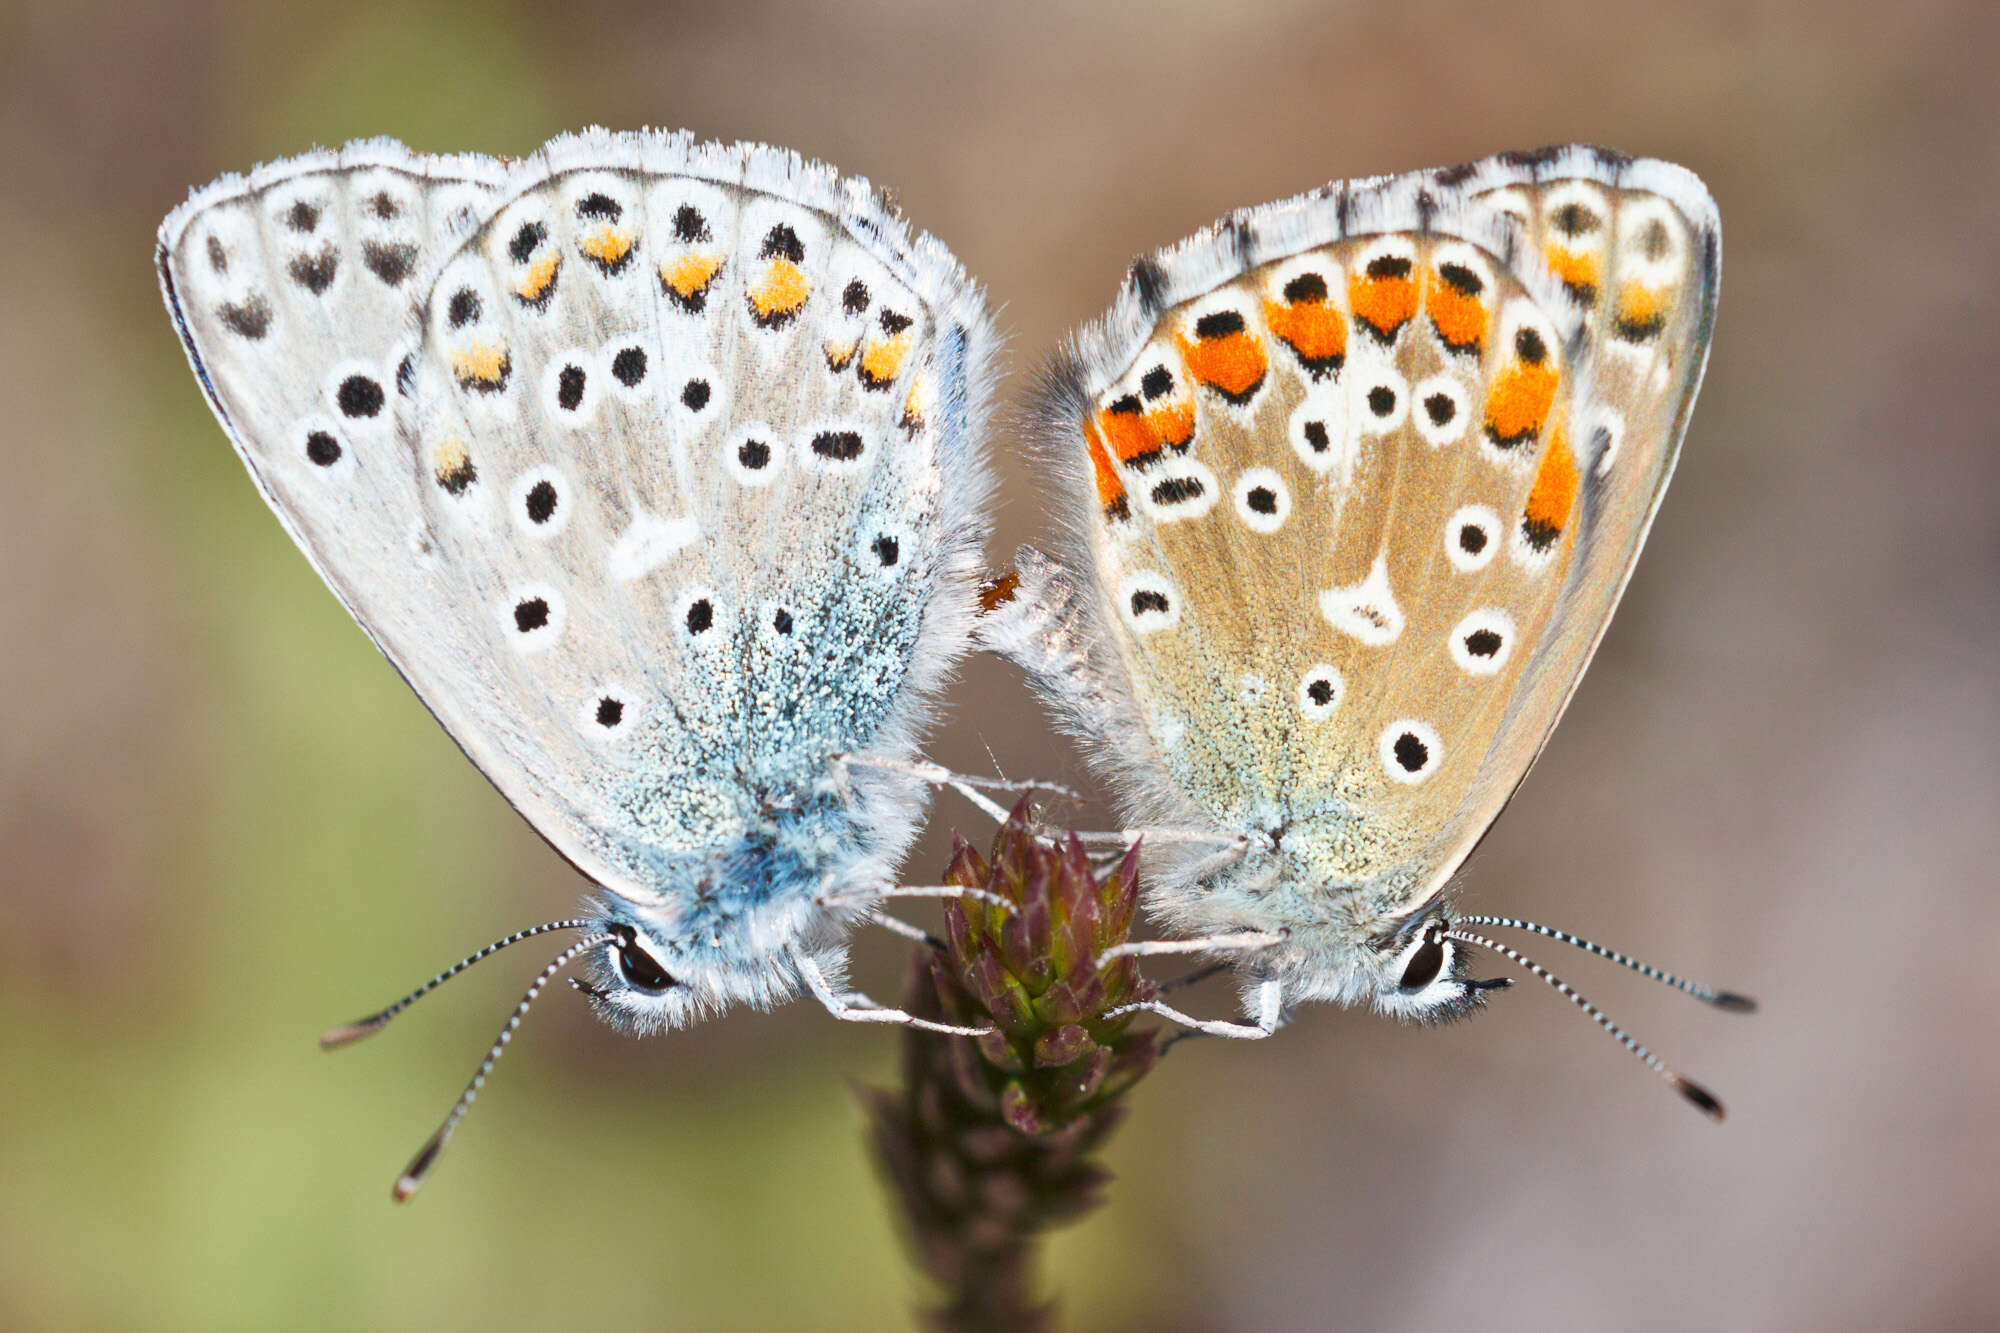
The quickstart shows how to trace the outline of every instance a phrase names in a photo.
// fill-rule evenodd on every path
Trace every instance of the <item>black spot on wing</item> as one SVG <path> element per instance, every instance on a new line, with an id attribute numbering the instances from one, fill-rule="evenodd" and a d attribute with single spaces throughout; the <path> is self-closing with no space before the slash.
<path id="1" fill-rule="evenodd" d="M 1156 320 L 1164 309 L 1165 275 L 1164 270 L 1156 258 L 1148 256 L 1134 261 L 1128 272 L 1126 284 L 1134 292 L 1145 318 Z"/>
<path id="2" fill-rule="evenodd" d="M 643 348 L 636 346 L 628 346 L 619 350 L 614 356 L 611 367 L 614 378 L 627 388 L 636 387 L 646 376 L 648 365 L 647 354 Z"/>
<path id="3" fill-rule="evenodd" d="M 1152 488 L 1151 497 L 1155 505 L 1174 505 L 1193 501 L 1205 494 L 1205 486 L 1199 478 L 1190 476 L 1176 476 L 1163 479 Z"/>
<path id="4" fill-rule="evenodd" d="M 760 246 L 760 259 L 783 258 L 794 264 L 804 263 L 805 249 L 803 243 L 793 228 L 787 224 L 780 223 L 773 226 L 767 233 Z"/>
<path id="5" fill-rule="evenodd" d="M 514 608 L 513 616 L 518 632 L 527 633 L 546 627 L 550 620 L 550 609 L 547 601 L 539 596 L 520 601 Z"/>
<path id="6" fill-rule="evenodd" d="M 286 267 L 293 280 L 315 296 L 323 295 L 333 282 L 338 270 L 339 259 L 338 252 L 329 244 L 315 254 L 302 254 L 294 257 Z"/>
<path id="7" fill-rule="evenodd" d="M 712 234 L 705 218 L 696 207 L 684 204 L 677 209 L 673 223 L 676 242 L 690 244 L 712 240 Z"/>
<path id="8" fill-rule="evenodd" d="M 345 378 L 336 391 L 336 402 L 341 412 L 349 418 L 374 418 L 380 413 L 385 402 L 385 395 L 381 384 L 370 376 L 355 374 Z"/>
<path id="9" fill-rule="evenodd" d="M 398 286 L 411 274 L 418 250 L 412 244 L 391 244 L 371 241 L 362 243 L 363 264 L 384 284 L 393 287 Z"/>
<path id="10" fill-rule="evenodd" d="M 260 295 L 253 295 L 240 303 L 226 303 L 217 308 L 218 317 L 226 327 L 240 336 L 253 341 L 262 339 L 268 332 L 272 317 L 272 309 L 268 301 Z"/>
<path id="11" fill-rule="evenodd" d="M 851 461 L 861 455 L 864 446 L 860 433 L 852 431 L 830 431 L 816 434 L 811 442 L 810 448 L 818 456 L 837 461 Z"/>
<path id="12" fill-rule="evenodd" d="M 526 263 L 546 237 L 546 228 L 542 223 L 532 221 L 523 224 L 509 243 L 508 250 L 509 259 L 518 264 Z"/>
<path id="13" fill-rule="evenodd" d="M 436 478 L 440 487 L 453 496 L 462 496 L 478 478 L 477 468 L 467 454 L 453 466 L 437 473 Z"/>
<path id="14" fill-rule="evenodd" d="M 1281 292 L 1286 303 L 1296 304 L 1301 301 L 1325 301 L 1328 291 L 1324 276 L 1311 272 L 1298 275 L 1287 282 Z"/>
<path id="15" fill-rule="evenodd" d="M 478 296 L 471 288 L 461 288 L 450 297 L 447 309 L 447 321 L 450 328 L 456 330 L 478 321 L 483 315 L 483 306 Z"/>
<path id="16" fill-rule="evenodd" d="M 1438 267 L 1439 277 L 1455 291 L 1462 295 L 1476 297 L 1484 291 L 1484 281 L 1471 269 L 1463 265 L 1448 262 Z"/>

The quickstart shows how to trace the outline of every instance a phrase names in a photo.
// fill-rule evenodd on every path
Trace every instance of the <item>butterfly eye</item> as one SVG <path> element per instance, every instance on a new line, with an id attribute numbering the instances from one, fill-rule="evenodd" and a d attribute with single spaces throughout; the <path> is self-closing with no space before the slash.
<path id="1" fill-rule="evenodd" d="M 644 993 L 657 995 L 665 992 L 677 983 L 634 939 L 627 937 L 619 942 L 614 955 L 620 975 L 627 984 Z"/>
<path id="2" fill-rule="evenodd" d="M 1404 991 L 1419 991 L 1435 981 L 1443 969 L 1447 957 L 1443 941 L 1433 932 L 1427 931 L 1423 940 L 1413 951 L 1407 954 L 1403 973 L 1398 985 Z"/>

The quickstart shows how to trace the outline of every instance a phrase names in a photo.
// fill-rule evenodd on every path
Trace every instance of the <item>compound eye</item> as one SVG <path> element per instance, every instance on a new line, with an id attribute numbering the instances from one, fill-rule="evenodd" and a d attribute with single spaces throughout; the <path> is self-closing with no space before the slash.
<path id="1" fill-rule="evenodd" d="M 1447 957 L 1444 943 L 1435 931 L 1426 931 L 1422 942 L 1407 954 L 1403 973 L 1398 984 L 1404 991 L 1420 991 L 1434 982 L 1442 971 Z"/>
<path id="2" fill-rule="evenodd" d="M 615 952 L 618 972 L 628 985 L 646 994 L 660 994 L 673 987 L 676 982 L 651 955 L 630 938 L 620 942 Z"/>

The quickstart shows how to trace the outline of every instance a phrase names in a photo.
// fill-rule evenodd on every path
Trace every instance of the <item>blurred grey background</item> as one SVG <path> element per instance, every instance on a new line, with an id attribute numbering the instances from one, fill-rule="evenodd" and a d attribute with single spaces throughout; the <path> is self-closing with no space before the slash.
<path id="1" fill-rule="evenodd" d="M 611 1036 L 560 993 L 535 1016 L 421 1200 L 395 1211 L 387 1185 L 467 1074 L 532 964 L 492 965 L 360 1050 L 322 1057 L 312 1039 L 504 930 L 566 911 L 580 885 L 467 764 L 326 593 L 255 495 L 190 378 L 154 287 L 152 229 L 192 184 L 318 144 L 387 133 L 423 149 L 524 153 L 563 128 L 651 124 L 786 144 L 883 183 L 987 283 L 1012 339 L 1010 402 L 1054 339 L 1107 304 L 1129 259 L 1239 207 L 1346 177 L 1582 138 L 1691 165 L 1719 199 L 1727 246 L 1718 336 L 1680 470 L 1621 614 L 1546 758 L 1469 871 L 1465 901 L 1560 923 L 1764 1000 L 1762 1016 L 1736 1020 L 1574 955 L 1548 960 L 1732 1107 L 1721 1129 L 1690 1112 L 1544 987 L 1517 987 L 1479 1021 L 1432 1033 L 1320 1007 L 1270 1044 L 1186 1044 L 1135 1097 L 1107 1206 L 1050 1246 L 1051 1279 L 1075 1328 L 1968 1329 L 2000 1307 L 1995 817 L 2000 814 L 2000 537 L 1993 358 L 2000 313 L 1997 10 L 1981 3 L 916 5 L 355 3 L 306 7 L 15 0 L 0 7 L 0 381 L 8 518 L 0 527 L 0 829 L 0 1325 L 13 1329 L 477 1327 L 879 1328 L 904 1326 L 921 1298 L 868 1165 L 854 1085 L 891 1077 L 895 1037 L 834 1024 L 808 1003 L 639 1044 Z M 934 755 L 952 765 L 1081 779 L 1009 668 L 967 670 Z M 1039 531 L 1043 507 L 1004 430 L 1000 557 Z M 894 992 L 904 951 L 884 937 L 861 949 L 862 981 Z M 912 869 L 940 865 L 948 829 L 981 821 L 948 799 Z"/>

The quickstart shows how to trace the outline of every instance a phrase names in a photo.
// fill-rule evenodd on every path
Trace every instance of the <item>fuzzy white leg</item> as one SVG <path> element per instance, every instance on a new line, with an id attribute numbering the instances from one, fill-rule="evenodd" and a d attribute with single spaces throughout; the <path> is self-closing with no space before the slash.
<path id="1" fill-rule="evenodd" d="M 1263 851 L 1269 847 L 1260 835 L 1226 835 L 1189 830 L 1154 830 L 1138 829 L 1105 834 L 1083 834 L 1087 847 L 1091 838 L 1110 843 L 1110 850 L 1091 853 L 1093 868 L 1101 875 L 1117 863 L 1134 841 L 1144 837 L 1150 845 L 1210 843 L 1222 845 L 1220 850 L 1185 873 L 1193 880 L 1203 879 L 1242 860 L 1254 846 Z"/>
<path id="2" fill-rule="evenodd" d="M 801 950 L 793 948 L 789 954 L 795 968 L 811 993 L 835 1018 L 845 1021 L 898 1024 L 947 1035 L 978 1037 L 994 1031 L 990 1026 L 977 1028 L 944 1024 L 920 1018 L 901 1010 L 880 1006 L 860 992 L 836 993 L 817 964 Z"/>
<path id="3" fill-rule="evenodd" d="M 870 906 L 885 899 L 897 898 L 914 899 L 972 899 L 1012 912 L 1014 906 L 1004 897 L 979 888 L 950 885 L 910 885 L 886 887 L 865 892 L 822 897 L 816 900 L 819 906 L 833 908 Z"/>
<path id="4" fill-rule="evenodd" d="M 1249 849 L 1253 836 L 1261 843 L 1263 836 L 1186 828 L 1156 828 L 1142 827 L 1103 831 L 1080 831 L 1075 835 L 1088 847 L 1111 847 L 1121 851 L 1142 839 L 1152 844 L 1180 844 L 1211 845 L 1223 848 L 1228 853 L 1239 856 Z"/>
<path id="5" fill-rule="evenodd" d="M 913 942 L 935 948 L 941 946 L 941 942 L 920 928 L 878 911 L 868 913 L 868 919 L 871 923 Z"/>
<path id="6" fill-rule="evenodd" d="M 837 756 L 836 762 L 903 774 L 939 786 L 950 787 L 978 807 L 997 823 L 1005 823 L 1010 812 L 984 795 L 982 789 L 1015 792 L 1041 791 L 1065 797 L 1073 801 L 1080 799 L 1074 790 L 1056 783 L 1040 781 L 1019 782 L 957 773 L 926 761 L 910 761 L 858 754 Z"/>
<path id="7" fill-rule="evenodd" d="M 1135 1012 L 1144 1011 L 1163 1017 L 1192 1031 L 1206 1035 L 1248 1040 L 1262 1039 L 1271 1036 L 1282 1024 L 1283 1009 L 1280 982 L 1268 979 L 1258 986 L 1253 1024 L 1197 1019 L 1157 1000 L 1123 1006 L 1107 1011 L 1104 1016 L 1108 1019 Z"/>
<path id="8" fill-rule="evenodd" d="M 1246 931 L 1238 933 L 1178 940 L 1157 940 L 1130 942 L 1111 947 L 1102 954 L 1100 964 L 1124 956 L 1143 957 L 1208 952 L 1256 952 L 1281 944 L 1287 938 L 1283 933 Z"/>

